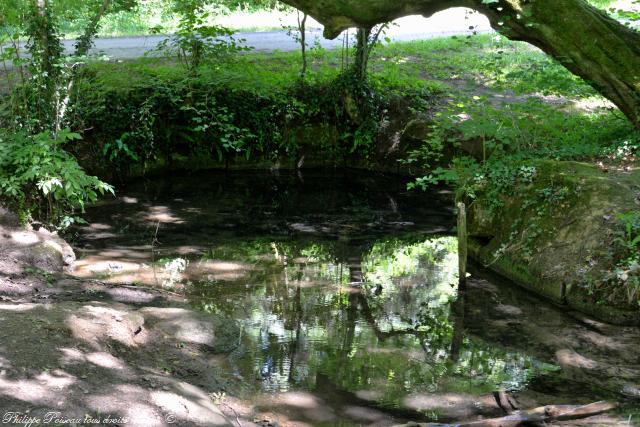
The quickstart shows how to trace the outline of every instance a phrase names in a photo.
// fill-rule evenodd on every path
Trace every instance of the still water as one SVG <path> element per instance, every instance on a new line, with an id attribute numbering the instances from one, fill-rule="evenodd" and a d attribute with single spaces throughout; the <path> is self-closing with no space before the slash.
<path id="1" fill-rule="evenodd" d="M 342 171 L 338 172 L 263 172 L 211 173 L 141 181 L 120 190 L 119 197 L 88 210 L 89 224 L 79 228 L 76 246 L 80 255 L 76 275 L 111 282 L 163 287 L 186 295 L 193 307 L 238 325 L 237 343 L 224 357 L 229 376 L 235 380 L 234 393 L 264 411 L 285 413 L 310 425 L 384 425 L 403 419 L 445 422 L 501 414 L 492 392 L 507 391 L 523 409 L 546 404 L 580 404 L 607 398 L 622 402 L 622 410 L 601 422 L 607 425 L 635 425 L 640 391 L 640 335 L 636 329 L 609 326 L 557 308 L 474 267 L 466 289 L 457 289 L 457 242 L 453 236 L 455 219 L 450 194 L 406 192 L 406 183 L 398 178 Z"/>

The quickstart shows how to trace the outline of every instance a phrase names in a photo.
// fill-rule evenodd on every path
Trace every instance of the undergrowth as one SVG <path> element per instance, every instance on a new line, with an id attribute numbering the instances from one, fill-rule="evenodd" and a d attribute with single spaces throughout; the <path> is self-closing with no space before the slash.
<path id="1" fill-rule="evenodd" d="M 280 158 L 299 159 L 308 148 L 323 154 L 327 161 L 337 163 L 351 157 L 366 159 L 371 155 L 380 127 L 388 120 L 393 100 L 402 97 L 414 108 L 425 108 L 442 90 L 436 85 L 392 85 L 375 78 L 362 82 L 353 79 L 349 72 L 329 68 L 313 74 L 305 81 L 293 77 L 293 67 L 274 72 L 271 64 L 264 66 L 255 66 L 255 57 L 245 57 L 227 63 L 201 67 L 195 74 L 185 74 L 180 66 L 149 61 L 108 65 L 96 64 L 84 70 L 83 78 L 72 103 L 71 126 L 88 130 L 83 134 L 87 143 L 78 148 L 77 154 L 97 161 L 124 174 L 135 165 L 145 167 L 159 161 L 169 164 L 178 159 L 190 158 L 197 162 L 215 161 L 224 163 L 260 159 L 275 161 Z"/>

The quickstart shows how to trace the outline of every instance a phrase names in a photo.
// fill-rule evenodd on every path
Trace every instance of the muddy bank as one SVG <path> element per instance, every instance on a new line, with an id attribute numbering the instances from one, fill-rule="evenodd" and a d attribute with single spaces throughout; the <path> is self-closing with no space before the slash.
<path id="1" fill-rule="evenodd" d="M 19 228 L 14 217 L 2 211 L 0 243 L 0 342 L 0 410 L 5 425 L 22 425 L 30 419 L 39 423 L 81 425 L 97 420 L 104 424 L 151 426 L 178 425 L 216 426 L 230 424 L 208 394 L 225 390 L 224 376 L 217 374 L 217 360 L 220 353 L 228 353 L 237 345 L 235 324 L 232 320 L 203 315 L 190 309 L 181 297 L 150 289 L 107 286 L 99 282 L 76 280 L 65 275 L 75 258 L 69 245 L 52 233 Z"/>

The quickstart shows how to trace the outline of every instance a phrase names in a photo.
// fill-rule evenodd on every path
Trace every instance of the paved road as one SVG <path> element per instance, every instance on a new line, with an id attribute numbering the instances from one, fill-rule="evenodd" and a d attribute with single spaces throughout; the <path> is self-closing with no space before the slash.
<path id="1" fill-rule="evenodd" d="M 387 31 L 386 35 L 393 41 L 408 41 L 458 35 L 471 34 L 469 27 L 474 27 L 477 32 L 488 32 L 492 31 L 488 21 L 482 14 L 470 14 L 464 8 L 453 8 L 428 18 L 417 16 L 411 16 L 398 19 Z M 132 59 L 140 57 L 157 46 L 167 36 L 145 36 L 137 37 L 96 39 L 92 54 L 104 54 L 113 59 Z M 245 39 L 245 45 L 252 47 L 254 51 L 265 52 L 278 50 L 283 51 L 293 51 L 299 48 L 298 44 L 285 31 L 237 33 L 236 38 Z M 307 39 L 310 45 L 317 39 L 322 47 L 329 49 L 342 46 L 344 34 L 333 40 L 324 39 L 322 32 L 318 27 L 307 32 Z M 67 39 L 64 43 L 67 52 L 72 53 L 75 41 Z"/>
<path id="2" fill-rule="evenodd" d="M 411 16 L 398 19 L 387 31 L 386 35 L 393 41 L 409 41 L 456 35 L 471 34 L 469 27 L 474 27 L 477 32 L 488 32 L 492 31 L 487 18 L 480 14 L 470 14 L 465 8 L 452 8 L 428 18 L 417 16 Z M 157 46 L 167 36 L 146 36 L 142 37 L 112 38 L 97 39 L 91 53 L 96 54 L 102 53 L 114 59 L 132 59 L 140 57 Z M 298 44 L 285 31 L 281 31 L 238 33 L 235 37 L 246 40 L 245 45 L 252 47 L 254 51 L 265 52 L 278 50 L 283 51 L 293 51 L 299 48 Z M 328 40 L 322 37 L 322 32 L 318 27 L 307 32 L 307 39 L 310 45 L 317 39 L 322 47 L 330 49 L 342 46 L 344 34 L 333 40 Z M 75 41 L 67 39 L 64 43 L 67 52 L 72 53 Z M 311 25 L 318 25 L 313 19 Z"/>
<path id="3" fill-rule="evenodd" d="M 168 36 L 140 36 L 137 37 L 95 39 L 94 47 L 90 53 L 97 55 L 105 55 L 111 59 L 134 59 L 147 55 L 155 55 L 152 51 L 158 44 Z M 268 32 L 236 33 L 236 38 L 245 40 L 244 45 L 251 47 L 257 52 L 292 51 L 299 49 L 299 45 L 284 31 L 272 31 Z M 472 34 L 470 30 L 451 30 L 449 31 L 412 32 L 401 32 L 389 35 L 392 41 L 410 41 L 458 35 Z M 316 29 L 307 32 L 307 39 L 311 46 L 317 38 L 323 48 L 330 49 L 342 46 L 344 34 L 333 40 L 324 39 L 321 30 Z M 74 50 L 75 40 L 64 40 L 65 52 L 71 54 Z M 7 71 L 13 69 L 12 63 L 6 62 Z M 484 33 L 491 32 L 490 29 L 479 29 L 478 32 Z M 29 56 L 24 52 L 22 57 Z"/>
<path id="4" fill-rule="evenodd" d="M 140 57 L 153 48 L 167 36 L 147 36 L 141 37 L 99 39 L 95 40 L 95 46 L 91 52 L 95 54 L 104 54 L 115 59 L 130 59 Z M 246 40 L 244 44 L 251 47 L 256 51 L 265 52 L 278 50 L 283 51 L 290 51 L 297 50 L 300 46 L 284 31 L 270 31 L 272 32 L 237 33 L 236 38 Z M 390 38 L 394 41 L 408 41 L 466 34 L 470 34 L 470 31 L 452 30 L 454 31 L 420 32 L 415 32 L 394 34 Z M 342 46 L 343 36 L 330 40 L 324 38 L 320 30 L 307 31 L 307 39 L 311 45 L 317 37 L 322 47 L 329 49 Z M 73 49 L 74 41 L 65 41 L 65 46 L 70 53 Z M 480 32 L 488 32 L 485 28 Z"/>

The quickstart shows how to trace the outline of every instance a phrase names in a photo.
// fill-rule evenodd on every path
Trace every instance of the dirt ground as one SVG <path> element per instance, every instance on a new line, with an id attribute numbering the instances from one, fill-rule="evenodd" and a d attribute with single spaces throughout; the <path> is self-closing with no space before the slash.
<path id="1" fill-rule="evenodd" d="M 180 297 L 156 290 L 109 286 L 96 282 L 76 280 L 63 272 L 73 261 L 73 251 L 59 238 L 43 231 L 19 230 L 14 219 L 0 211 L 0 414 L 4 425 L 58 425 L 102 424 L 142 426 L 187 425 L 210 426 L 230 425 L 229 421 L 215 404 L 209 393 L 226 388 L 217 375 L 219 354 L 233 348 L 236 335 L 233 323 L 203 315 L 189 309 Z"/>

